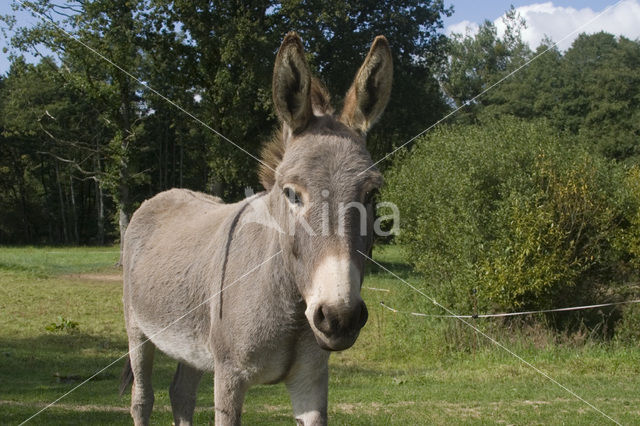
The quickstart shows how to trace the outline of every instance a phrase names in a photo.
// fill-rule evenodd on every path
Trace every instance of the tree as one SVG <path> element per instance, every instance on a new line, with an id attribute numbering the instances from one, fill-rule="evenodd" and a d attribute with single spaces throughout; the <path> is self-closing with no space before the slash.
<path id="1" fill-rule="evenodd" d="M 135 19 L 142 6 L 141 2 L 122 0 L 105 0 L 56 3 L 45 0 L 26 2 L 21 7 L 31 10 L 38 17 L 47 16 L 50 22 L 45 22 L 30 28 L 19 28 L 13 40 L 14 45 L 25 50 L 42 44 L 58 55 L 62 61 L 71 71 L 68 83 L 82 90 L 88 98 L 99 104 L 104 117 L 113 129 L 113 135 L 107 146 L 111 155 L 106 158 L 109 163 L 105 168 L 110 175 L 111 192 L 118 205 L 118 219 L 121 241 L 133 209 L 130 191 L 130 151 L 135 148 L 136 124 L 139 117 L 135 104 L 137 100 L 134 83 L 119 67 L 135 75 L 140 65 L 140 47 L 137 39 L 140 27 L 139 21 Z M 89 46 L 118 66 L 108 63 L 85 46 Z M 82 44 L 73 39 L 80 39 Z"/>
<path id="2" fill-rule="evenodd" d="M 640 42 L 602 32 L 589 35 L 581 33 L 563 55 L 548 38 L 533 54 L 522 41 L 521 31 L 526 25 L 513 8 L 505 15 L 506 32 L 498 38 L 496 26 L 486 21 L 475 36 L 454 34 L 450 43 L 448 60 L 443 68 L 440 80 L 443 89 L 457 107 L 469 104 L 458 116 L 459 121 L 473 120 L 480 116 L 498 117 L 508 115 L 530 119 L 541 117 L 548 119 L 559 130 L 581 135 L 580 142 L 600 151 L 610 158 L 635 163 L 640 159 L 640 71 Z M 501 80 L 517 68 L 517 75 Z M 469 102 L 484 90 L 488 90 L 474 102 Z"/>
<path id="3" fill-rule="evenodd" d="M 122 238 L 131 213 L 141 201 L 168 187 L 179 186 L 216 193 L 231 201 L 244 195 L 244 186 L 257 186 L 257 161 L 248 154 L 258 157 L 262 143 L 268 140 L 277 123 L 271 104 L 271 72 L 276 51 L 285 33 L 295 29 L 305 39 L 315 71 L 335 95 L 338 108 L 356 68 L 375 36 L 383 33 L 390 39 L 395 55 L 395 89 L 385 117 L 368 139 L 374 157 L 380 156 L 441 116 L 446 107 L 432 72 L 443 56 L 442 14 L 449 13 L 442 1 L 388 0 L 381 3 L 361 0 L 355 3 L 306 1 L 253 1 L 240 4 L 231 1 L 105 0 L 77 1 L 35 0 L 17 6 L 49 18 L 32 28 L 17 28 L 10 18 L 3 18 L 16 31 L 11 43 L 18 50 L 36 53 L 42 44 L 54 53 L 52 75 L 64 90 L 72 94 L 84 113 L 65 120 L 55 115 L 37 135 L 53 143 L 58 151 L 47 154 L 46 166 L 59 166 L 62 196 L 73 189 L 68 182 L 92 181 L 97 195 L 107 218 L 116 216 Z M 245 153 L 176 109 L 169 99 L 239 145 Z M 65 201 L 63 205 L 70 225 L 78 208 Z M 71 131 L 90 122 L 85 133 Z M 71 141 L 78 149 L 73 150 L 65 143 Z M 113 201 L 117 207 L 117 214 L 110 209 Z M 141 84 L 126 73 L 146 82 Z M 35 103 L 42 110 L 46 105 Z"/>
<path id="4" fill-rule="evenodd" d="M 391 98 L 381 120 L 367 137 L 368 147 L 374 158 L 381 157 L 442 117 L 448 109 L 435 76 L 445 57 L 446 37 L 440 32 L 443 27 L 442 16 L 452 14 L 452 8 L 445 8 L 443 1 L 390 0 L 382 1 L 359 0 L 348 2 L 333 1 L 329 2 L 292 0 L 283 3 L 279 12 L 281 25 L 280 34 L 292 29 L 298 31 L 307 45 L 307 51 L 312 52 L 311 63 L 339 104 L 351 83 L 351 79 L 374 37 L 381 34 L 385 35 L 389 41 L 394 59 L 394 82 Z"/>
<path id="5" fill-rule="evenodd" d="M 33 242 L 44 241 L 69 243 L 90 242 L 104 243 L 105 230 L 104 225 L 105 200 L 100 186 L 103 175 L 100 167 L 101 159 L 100 145 L 107 130 L 101 120 L 97 120 L 94 107 L 83 94 L 67 84 L 65 75 L 69 72 L 59 68 L 51 58 L 45 58 L 36 66 L 27 64 L 19 58 L 14 61 L 2 88 L 0 102 L 3 112 L 1 121 L 3 142 L 1 159 L 7 166 L 3 168 L 6 186 L 1 192 L 5 200 L 4 237 L 0 237 L 7 242 Z M 11 229 L 18 221 L 10 219 L 15 213 L 26 230 L 20 238 Z"/>
<path id="6" fill-rule="evenodd" d="M 193 44 L 192 53 L 197 72 L 194 84 L 203 97 L 202 110 L 205 117 L 210 117 L 218 130 L 254 153 L 269 135 L 276 123 L 271 104 L 270 81 L 274 55 L 284 34 L 292 30 L 299 32 L 309 53 L 311 65 L 333 95 L 338 107 L 351 82 L 351 78 L 375 36 L 384 33 L 390 41 L 394 55 L 394 90 L 385 115 L 368 139 L 373 157 L 381 156 L 440 117 L 446 109 L 436 81 L 432 75 L 444 56 L 445 36 L 438 31 L 442 28 L 441 15 L 450 13 L 441 1 L 389 0 L 382 2 L 361 1 L 351 2 L 294 1 L 278 2 L 258 1 L 246 3 L 239 9 L 235 2 L 173 1 L 167 27 L 178 21 Z M 216 182 L 255 185 L 255 173 L 246 174 L 246 170 L 255 170 L 255 161 L 231 146 L 220 142 L 211 145 L 210 158 L 211 172 Z M 160 3 L 166 8 L 169 2 Z"/>
<path id="7" fill-rule="evenodd" d="M 581 34 L 574 42 L 563 58 L 564 86 L 560 92 L 562 98 L 559 109 L 565 129 L 575 133 L 581 133 L 590 144 L 603 152 L 606 156 L 620 160 L 639 161 L 640 155 L 640 42 L 602 32 L 590 35 Z"/>
<path id="8" fill-rule="evenodd" d="M 521 31 L 526 27 L 526 23 L 512 6 L 503 19 L 505 26 L 505 32 L 502 38 L 498 36 L 496 26 L 488 20 L 479 26 L 477 34 L 453 34 L 449 42 L 448 52 L 449 56 L 441 70 L 440 81 L 442 88 L 457 108 L 467 105 L 466 115 L 467 119 L 474 116 L 488 105 L 504 104 L 515 97 L 507 95 L 508 90 L 501 90 L 506 84 L 510 84 L 514 80 L 507 80 L 492 88 L 496 83 L 526 62 L 531 55 L 531 51 L 526 44 L 522 42 Z M 471 101 L 486 90 L 477 100 Z"/>

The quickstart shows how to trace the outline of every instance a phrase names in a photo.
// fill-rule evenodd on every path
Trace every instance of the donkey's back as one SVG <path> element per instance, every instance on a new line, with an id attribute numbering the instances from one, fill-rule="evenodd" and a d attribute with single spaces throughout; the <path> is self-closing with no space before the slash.
<path id="1" fill-rule="evenodd" d="M 202 238 L 202 242 L 211 242 L 211 234 L 215 232 L 224 218 L 224 213 L 230 205 L 225 205 L 220 198 L 184 189 L 173 189 L 160 193 L 144 202 L 134 214 L 125 234 L 123 261 L 125 273 L 135 266 L 139 266 L 140 256 L 151 257 L 147 250 L 153 250 L 153 260 L 158 255 L 175 257 L 181 254 L 188 254 L 180 251 L 181 249 L 193 251 L 193 244 L 197 242 L 203 231 L 207 231 L 209 238 Z M 181 247 L 182 240 L 189 243 L 189 247 Z"/>
<path id="2" fill-rule="evenodd" d="M 125 237 L 125 242 L 132 242 L 132 240 L 144 240 L 150 238 L 150 233 L 161 232 L 166 228 L 171 226 L 172 222 L 184 223 L 185 215 L 197 220 L 203 214 L 219 210 L 224 204 L 220 198 L 185 189 L 172 189 L 160 193 L 142 203 L 133 215 Z"/>

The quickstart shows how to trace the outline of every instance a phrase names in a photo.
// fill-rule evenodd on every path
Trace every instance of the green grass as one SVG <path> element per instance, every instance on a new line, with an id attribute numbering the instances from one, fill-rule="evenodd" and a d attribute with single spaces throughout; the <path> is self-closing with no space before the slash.
<path id="1" fill-rule="evenodd" d="M 374 266 L 364 284 L 363 294 L 370 311 L 370 319 L 353 349 L 331 355 L 330 408 L 331 424 L 595 424 L 606 423 L 604 417 L 507 353 L 484 340 L 454 320 L 419 318 L 390 312 L 379 305 L 381 300 L 397 309 L 439 313 L 431 303 L 382 270 Z M 114 267 L 118 257 L 114 248 L 0 248 L 0 412 L 3 424 L 18 424 L 127 352 L 121 302 L 121 284 L 109 277 L 120 272 Z M 510 331 L 492 320 L 478 320 L 476 325 L 503 341 L 507 346 L 622 424 L 640 423 L 640 348 L 586 341 L 556 345 L 548 332 L 535 328 Z M 116 394 L 122 360 L 96 377 L 32 420 L 32 424 L 130 424 L 128 396 L 121 398 Z M 246 398 L 243 419 L 245 424 L 293 424 L 288 396 L 283 385 L 252 387 Z M 176 363 L 159 353 L 153 370 L 156 401 L 151 422 L 155 424 L 171 424 L 168 389 Z M 414 285 L 421 286 L 421 281 L 403 261 L 402 251 L 393 246 L 375 250 L 374 258 Z M 198 392 L 197 424 L 212 423 L 213 376 L 206 375 Z M 61 318 L 79 323 L 76 330 L 49 332 L 45 327 Z M 386 293 L 369 289 L 373 287 L 390 290 Z"/>

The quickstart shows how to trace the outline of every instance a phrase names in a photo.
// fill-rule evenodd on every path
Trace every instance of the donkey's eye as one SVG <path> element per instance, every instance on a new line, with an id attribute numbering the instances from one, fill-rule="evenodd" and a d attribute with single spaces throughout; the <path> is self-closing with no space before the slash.
<path id="1" fill-rule="evenodd" d="M 366 192 L 364 198 L 364 204 L 369 204 L 373 202 L 378 193 L 378 189 L 373 189 Z"/>
<path id="2" fill-rule="evenodd" d="M 289 202 L 297 206 L 302 206 L 303 204 L 302 198 L 300 194 L 292 189 L 291 187 L 285 187 L 283 190 L 284 193 Z"/>

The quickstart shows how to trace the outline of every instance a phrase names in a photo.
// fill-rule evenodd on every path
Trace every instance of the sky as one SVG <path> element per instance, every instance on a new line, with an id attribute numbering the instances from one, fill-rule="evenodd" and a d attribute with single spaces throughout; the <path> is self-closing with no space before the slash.
<path id="1" fill-rule="evenodd" d="M 0 15 L 16 15 L 18 25 L 32 25 L 36 23 L 37 19 L 27 12 L 22 11 L 17 13 L 10 7 L 16 2 L 12 0 L 0 0 Z M 4 49 L 8 47 L 9 43 L 2 31 L 0 31 L 0 74 L 4 74 L 8 71 L 10 63 L 9 62 L 8 53 L 4 53 Z M 33 61 L 33 56 L 24 54 L 26 58 Z M 0 21 L 0 30 L 5 28 L 5 24 Z M 10 34 L 6 35 L 10 37 Z"/>
<path id="2" fill-rule="evenodd" d="M 473 34 L 485 19 L 495 22 L 499 35 L 504 29 L 501 17 L 512 3 L 526 21 L 527 27 L 522 33 L 523 40 L 534 50 L 545 36 L 549 36 L 554 42 L 558 42 L 558 47 L 562 50 L 569 48 L 573 40 L 582 32 L 591 33 L 604 31 L 617 35 L 622 35 L 633 40 L 640 39 L 640 0 L 601 1 L 591 0 L 551 1 L 516 1 L 446 0 L 445 5 L 454 7 L 454 14 L 444 20 L 445 31 L 448 35 L 453 32 L 465 34 L 467 27 Z"/>
<path id="3" fill-rule="evenodd" d="M 559 44 L 558 47 L 563 50 L 568 48 L 575 37 L 582 32 L 590 33 L 604 31 L 634 39 L 640 39 L 640 0 L 599 0 L 558 0 L 554 1 L 508 0 L 445 0 L 445 5 L 454 7 L 454 15 L 444 18 L 445 33 L 449 34 L 453 32 L 464 33 L 468 27 L 472 34 L 486 18 L 495 23 L 500 33 L 503 28 L 501 18 L 512 3 L 527 22 L 527 27 L 523 32 L 523 38 L 534 50 L 546 34 Z M 9 67 L 8 55 L 1 50 L 9 44 L 0 32 L 0 74 L 5 74 Z M 13 14 L 11 7 L 15 0 L 0 0 L 0 15 Z M 21 12 L 17 17 L 19 24 L 28 25 L 37 21 L 27 12 Z M 580 28 L 608 7 L 615 5 L 587 26 Z"/>

